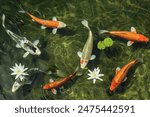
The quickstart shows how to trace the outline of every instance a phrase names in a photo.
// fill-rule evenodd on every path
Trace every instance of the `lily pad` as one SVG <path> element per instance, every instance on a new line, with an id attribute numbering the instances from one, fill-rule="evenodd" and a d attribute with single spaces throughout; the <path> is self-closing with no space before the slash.
<path id="1" fill-rule="evenodd" d="M 110 38 L 108 37 L 104 39 L 103 44 L 107 47 L 109 47 L 113 45 L 113 40 Z"/>
<path id="2" fill-rule="evenodd" d="M 105 46 L 103 42 L 101 41 L 99 41 L 97 45 L 97 46 L 100 50 L 104 50 L 105 48 Z"/>

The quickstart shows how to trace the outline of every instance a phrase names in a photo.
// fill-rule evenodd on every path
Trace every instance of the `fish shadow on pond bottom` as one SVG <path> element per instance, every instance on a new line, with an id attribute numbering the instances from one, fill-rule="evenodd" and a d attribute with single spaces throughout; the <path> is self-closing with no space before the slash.
<path id="1" fill-rule="evenodd" d="M 25 96 L 30 93 L 33 88 L 34 88 L 35 84 L 39 84 L 39 82 L 43 82 L 44 81 L 40 78 L 43 78 L 45 74 L 40 72 L 41 73 L 34 73 L 33 76 L 32 74 L 30 78 L 31 78 L 32 83 L 27 85 L 24 85 L 22 88 L 22 92 L 23 96 Z"/>
<path id="2" fill-rule="evenodd" d="M 119 94 L 123 93 L 131 87 L 134 82 L 135 79 L 134 74 L 138 66 L 139 66 L 143 63 L 140 62 L 135 65 L 129 70 L 127 76 L 126 74 L 127 80 L 123 82 L 122 82 L 114 92 L 111 92 L 108 87 L 106 90 L 106 94 L 110 96 L 113 96 L 115 94 Z M 110 76 L 111 78 L 113 77 L 111 76 Z"/>
<path id="3" fill-rule="evenodd" d="M 76 31 L 73 30 L 68 27 L 66 28 L 58 29 L 57 32 L 57 34 L 59 34 L 63 36 L 71 36 L 76 34 Z M 45 29 L 50 33 L 52 33 L 52 30 L 54 29 L 50 28 Z"/>

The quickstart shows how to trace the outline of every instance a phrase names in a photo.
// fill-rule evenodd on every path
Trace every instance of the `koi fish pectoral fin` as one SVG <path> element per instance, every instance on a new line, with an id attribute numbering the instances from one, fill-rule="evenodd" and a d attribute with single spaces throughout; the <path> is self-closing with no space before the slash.
<path id="1" fill-rule="evenodd" d="M 127 78 L 126 76 L 122 82 L 124 82 L 128 79 Z"/>
<path id="2" fill-rule="evenodd" d="M 24 53 L 23 58 L 26 58 L 29 54 L 29 52 L 25 52 L 27 53 Z"/>
<path id="3" fill-rule="evenodd" d="M 134 42 L 135 41 L 128 41 L 127 44 L 127 46 L 131 46 Z"/>
<path id="4" fill-rule="evenodd" d="M 137 33 L 136 29 L 133 27 L 131 27 L 131 32 Z"/>
<path id="5" fill-rule="evenodd" d="M 53 22 L 54 21 L 57 21 L 57 18 L 56 17 L 52 17 Z"/>
<path id="6" fill-rule="evenodd" d="M 46 29 L 47 27 L 42 25 L 41 28 L 42 29 Z"/>
<path id="7" fill-rule="evenodd" d="M 116 74 L 121 70 L 120 66 L 119 68 L 118 66 L 116 69 Z"/>
<path id="8" fill-rule="evenodd" d="M 55 81 L 53 79 L 49 79 L 50 84 L 51 83 Z"/>
<path id="9" fill-rule="evenodd" d="M 57 28 L 54 28 L 52 31 L 53 34 L 56 34 L 57 32 Z"/>
<path id="10" fill-rule="evenodd" d="M 36 20 L 32 19 L 33 22 L 36 22 L 34 21 Z"/>
<path id="11" fill-rule="evenodd" d="M 37 46 L 39 44 L 39 40 L 36 40 L 32 43 Z"/>
<path id="12" fill-rule="evenodd" d="M 51 92 L 56 95 L 57 94 L 57 90 L 53 88 L 52 90 L 51 88 Z"/>
<path id="13" fill-rule="evenodd" d="M 20 48 L 22 47 L 18 44 L 16 44 L 16 48 Z"/>
<path id="14" fill-rule="evenodd" d="M 79 52 L 78 50 L 77 55 L 81 58 L 83 53 L 80 51 Z"/>
<path id="15" fill-rule="evenodd" d="M 90 60 L 94 60 L 96 57 L 96 55 L 92 55 L 90 59 Z"/>

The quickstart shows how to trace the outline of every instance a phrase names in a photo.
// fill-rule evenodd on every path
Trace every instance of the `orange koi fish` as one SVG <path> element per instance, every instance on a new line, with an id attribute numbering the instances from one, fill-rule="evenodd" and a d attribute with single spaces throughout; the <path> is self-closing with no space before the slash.
<path id="1" fill-rule="evenodd" d="M 124 66 L 120 69 L 119 66 L 116 70 L 116 74 L 112 80 L 110 87 L 110 91 L 112 91 L 116 90 L 117 87 L 125 80 L 127 80 L 125 78 L 127 74 L 131 67 L 133 67 L 138 61 L 139 60 L 134 60 L 130 62 Z"/>
<path id="2" fill-rule="evenodd" d="M 127 31 L 114 31 L 100 30 L 100 34 L 107 33 L 111 35 L 117 36 L 118 37 L 123 38 L 127 40 L 128 40 L 127 45 L 127 46 L 131 46 L 135 41 L 138 42 L 144 42 L 145 43 L 149 41 L 149 38 L 141 34 L 138 34 L 135 28 L 133 27 L 131 27 L 131 32 Z"/>
<path id="3" fill-rule="evenodd" d="M 51 18 L 53 19 L 51 20 L 46 20 L 38 18 L 27 12 L 23 10 L 24 11 L 20 11 L 18 12 L 25 13 L 31 17 L 33 21 L 34 21 L 42 25 L 41 28 L 42 29 L 49 28 L 53 28 L 52 33 L 55 34 L 56 34 L 57 30 L 58 29 L 66 27 L 66 24 L 63 22 L 59 21 L 58 22 L 56 17 Z"/>
<path id="4" fill-rule="evenodd" d="M 66 83 L 71 80 L 71 78 L 75 77 L 78 71 L 77 69 L 74 73 L 69 75 L 69 76 L 62 78 L 61 79 L 57 81 L 53 81 L 53 79 L 50 79 L 49 81 L 50 83 L 49 84 L 45 84 L 43 87 L 44 91 L 45 90 L 51 89 L 51 90 L 53 94 L 57 94 L 57 92 L 56 88 L 60 88 L 61 87 Z"/>

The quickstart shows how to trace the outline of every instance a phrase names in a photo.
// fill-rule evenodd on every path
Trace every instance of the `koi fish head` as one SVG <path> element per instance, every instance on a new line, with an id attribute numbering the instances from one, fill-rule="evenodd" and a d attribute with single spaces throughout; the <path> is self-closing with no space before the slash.
<path id="1" fill-rule="evenodd" d="M 49 84 L 45 84 L 43 87 L 44 91 L 45 90 L 51 89 L 51 85 Z"/>
<path id="2" fill-rule="evenodd" d="M 80 62 L 81 68 L 84 69 L 88 62 L 88 61 L 81 59 Z"/>
<path id="3" fill-rule="evenodd" d="M 139 37 L 139 41 L 144 42 L 148 42 L 149 40 L 149 38 L 145 36 L 140 34 Z"/>
<path id="4" fill-rule="evenodd" d="M 65 28 L 66 26 L 67 25 L 63 22 L 59 21 L 58 29 L 59 28 Z"/>
<path id="5" fill-rule="evenodd" d="M 111 93 L 113 91 L 118 87 L 118 83 L 112 82 L 110 88 Z"/>
<path id="6" fill-rule="evenodd" d="M 40 52 L 39 48 L 35 48 L 37 49 L 35 51 L 36 55 L 40 55 L 41 54 L 41 50 Z"/>

